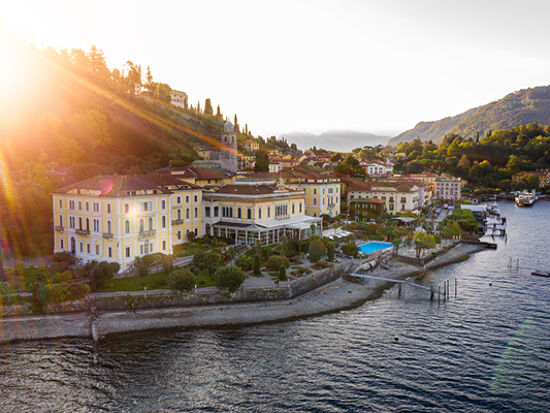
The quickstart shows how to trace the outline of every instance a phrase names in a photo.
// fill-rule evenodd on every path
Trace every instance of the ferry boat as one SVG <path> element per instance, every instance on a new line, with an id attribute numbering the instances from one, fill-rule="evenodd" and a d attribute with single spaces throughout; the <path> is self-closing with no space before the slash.
<path id="1" fill-rule="evenodd" d="M 536 194 L 533 190 L 533 192 L 524 191 L 516 195 L 515 201 L 517 206 L 520 207 L 530 207 L 536 202 L 537 198 Z"/>

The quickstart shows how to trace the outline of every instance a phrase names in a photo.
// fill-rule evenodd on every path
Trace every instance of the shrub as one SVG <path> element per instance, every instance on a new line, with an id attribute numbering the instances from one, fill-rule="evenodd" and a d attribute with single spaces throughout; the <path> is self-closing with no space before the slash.
<path id="1" fill-rule="evenodd" d="M 281 256 L 277 255 L 273 255 L 268 258 L 266 265 L 266 267 L 270 270 L 276 271 L 277 270 L 282 266 L 286 267 L 287 269 L 290 265 L 288 258 Z"/>
<path id="2" fill-rule="evenodd" d="M 196 284 L 196 279 L 194 274 L 188 269 L 184 268 L 174 270 L 169 276 L 168 279 L 168 283 L 169 287 L 173 290 L 180 291 L 189 291 L 193 289 Z"/>
<path id="3" fill-rule="evenodd" d="M 300 245 L 299 241 L 294 238 L 290 238 L 284 245 L 284 255 L 289 258 L 293 257 L 299 254 L 300 250 Z"/>
<path id="4" fill-rule="evenodd" d="M 279 280 L 281 281 L 285 281 L 286 279 L 286 267 L 283 265 L 281 265 L 279 271 Z"/>
<path id="5" fill-rule="evenodd" d="M 319 240 L 315 239 L 310 242 L 308 249 L 308 257 L 310 261 L 314 263 L 320 260 L 322 256 L 326 253 L 326 248 L 324 244 Z"/>
<path id="6" fill-rule="evenodd" d="M 261 255 L 257 254 L 254 256 L 254 260 L 253 271 L 254 275 L 258 275 L 261 273 L 260 264 L 260 256 Z"/>
<path id="7" fill-rule="evenodd" d="M 237 266 L 231 265 L 232 266 L 222 267 L 217 270 L 214 276 L 215 281 L 218 288 L 225 289 L 232 293 L 234 292 L 241 286 L 245 279 L 245 275 L 243 271 Z"/>
<path id="8" fill-rule="evenodd" d="M 73 277 L 72 278 L 72 274 L 69 270 L 64 272 L 58 272 L 53 274 L 50 278 L 52 283 L 58 283 L 72 281 Z"/>
<path id="9" fill-rule="evenodd" d="M 223 265 L 223 259 L 221 254 L 213 251 L 211 252 L 206 253 L 205 258 L 206 262 L 205 263 L 205 268 L 208 269 L 210 275 L 212 275 L 216 272 L 219 267 Z"/>
<path id="10" fill-rule="evenodd" d="M 69 264 L 70 265 L 74 264 L 76 261 L 76 259 L 71 253 L 67 252 L 58 252 L 53 254 L 53 258 L 54 262 L 64 262 Z"/>
<path id="11" fill-rule="evenodd" d="M 90 286 L 92 291 L 96 291 L 100 288 L 106 285 L 107 283 L 120 268 L 120 265 L 117 263 L 110 263 L 105 261 L 99 262 L 95 261 L 91 261 L 84 266 L 83 271 L 84 276 L 90 281 Z"/>
<path id="12" fill-rule="evenodd" d="M 149 272 L 149 270 L 147 266 L 143 265 L 139 267 L 139 275 L 143 277 L 147 276 Z"/>
<path id="13" fill-rule="evenodd" d="M 354 257 L 358 255 L 359 250 L 357 246 L 354 242 L 348 242 L 341 247 L 342 253 L 347 256 Z"/>
<path id="14" fill-rule="evenodd" d="M 192 231 L 191 231 L 187 233 L 187 238 L 189 242 L 191 242 L 195 241 L 196 237 L 195 233 Z"/>
<path id="15" fill-rule="evenodd" d="M 35 282 L 30 286 L 31 294 L 32 309 L 33 313 L 41 313 L 50 300 L 50 290 L 47 284 L 39 282 Z"/>
<path id="16" fill-rule="evenodd" d="M 242 255 L 236 260 L 236 265 L 240 267 L 243 271 L 250 271 L 253 267 L 254 263 L 254 259 L 251 257 L 246 255 Z"/>

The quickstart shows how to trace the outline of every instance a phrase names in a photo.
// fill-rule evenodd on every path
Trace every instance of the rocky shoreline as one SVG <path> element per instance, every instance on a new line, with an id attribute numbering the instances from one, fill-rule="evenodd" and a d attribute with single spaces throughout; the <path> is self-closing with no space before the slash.
<path id="1" fill-rule="evenodd" d="M 0 343 L 13 341 L 67 337 L 100 337 L 116 334 L 150 330 L 186 328 L 216 327 L 274 322 L 314 316 L 356 307 L 380 296 L 392 283 L 379 280 L 370 280 L 362 285 L 339 278 L 334 281 L 292 299 L 259 302 L 168 308 L 159 308 L 124 311 L 103 312 L 93 319 L 86 313 L 17 317 L 6 318 L 0 321 Z M 425 271 L 449 265 L 466 260 L 470 255 L 482 249 L 480 245 L 460 244 L 435 259 L 423 268 L 394 261 L 391 269 L 387 270 L 385 276 L 397 279 L 418 276 Z"/>

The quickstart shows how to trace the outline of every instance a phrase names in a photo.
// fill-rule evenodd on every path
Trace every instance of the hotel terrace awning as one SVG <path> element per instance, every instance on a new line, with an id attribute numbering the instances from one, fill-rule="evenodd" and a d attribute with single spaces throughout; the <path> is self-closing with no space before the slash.
<path id="1" fill-rule="evenodd" d="M 316 222 L 321 221 L 321 218 L 313 217 L 305 215 L 300 215 L 296 216 L 290 217 L 288 219 L 280 220 L 273 219 L 269 220 L 260 221 L 255 224 L 257 225 L 266 228 L 286 227 L 293 228 L 299 228 L 299 225 L 305 225 L 304 229 L 305 228 L 309 228 L 311 224 Z"/>

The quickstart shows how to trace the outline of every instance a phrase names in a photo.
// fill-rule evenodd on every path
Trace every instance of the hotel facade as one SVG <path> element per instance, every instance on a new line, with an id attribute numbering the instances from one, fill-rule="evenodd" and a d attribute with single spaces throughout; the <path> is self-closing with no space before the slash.
<path id="1" fill-rule="evenodd" d="M 52 194 L 54 226 L 54 252 L 70 252 L 83 262 L 95 260 L 102 261 L 119 262 L 122 271 L 128 269 L 136 258 L 153 253 L 173 254 L 173 246 L 187 241 L 191 232 L 197 237 L 202 237 L 201 207 L 202 203 L 202 189 L 195 185 L 183 182 L 169 175 L 149 174 L 151 175 L 121 175 L 99 176 L 70 185 L 60 189 Z"/>

